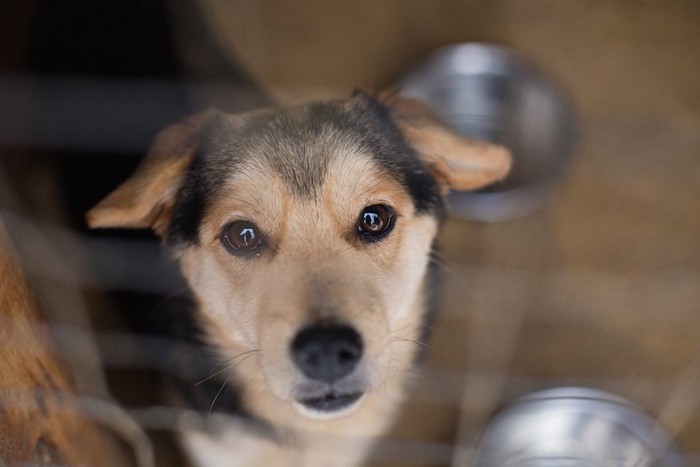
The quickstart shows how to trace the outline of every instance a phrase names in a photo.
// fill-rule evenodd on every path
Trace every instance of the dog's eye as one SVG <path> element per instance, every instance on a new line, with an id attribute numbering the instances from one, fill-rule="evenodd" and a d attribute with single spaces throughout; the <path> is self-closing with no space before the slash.
<path id="1" fill-rule="evenodd" d="M 245 256 L 257 254 L 262 244 L 262 239 L 258 232 L 257 226 L 250 221 L 235 221 L 225 226 L 221 235 L 221 241 L 231 254 Z"/>
<path id="2" fill-rule="evenodd" d="M 357 228 L 358 232 L 363 239 L 367 241 L 375 241 L 381 239 L 393 229 L 394 212 L 387 206 L 379 204 L 369 206 L 363 209 L 360 215 Z"/>

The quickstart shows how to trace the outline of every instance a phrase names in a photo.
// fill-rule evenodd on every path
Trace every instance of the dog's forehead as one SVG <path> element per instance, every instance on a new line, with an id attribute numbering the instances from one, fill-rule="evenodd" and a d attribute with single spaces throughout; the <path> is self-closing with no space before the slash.
<path id="1" fill-rule="evenodd" d="M 360 157 L 389 174 L 409 194 L 418 212 L 432 212 L 441 208 L 441 198 L 436 184 L 415 152 L 407 143 L 391 119 L 388 111 L 378 102 L 366 96 L 360 96 L 345 102 L 326 102 L 279 110 L 264 110 L 241 115 L 220 115 L 203 136 L 201 147 L 188 172 L 176 206 L 168 237 L 171 243 L 198 243 L 198 230 L 205 211 L 230 179 L 243 172 L 254 173 L 259 176 L 270 173 L 282 180 L 292 194 L 300 197 L 313 196 L 326 179 L 329 167 L 339 167 L 335 163 L 339 158 Z"/>
<path id="2" fill-rule="evenodd" d="M 224 115 L 213 129 L 205 147 L 203 156 L 211 171 L 221 167 L 230 174 L 252 167 L 258 168 L 263 167 L 283 180 L 295 195 L 303 196 L 310 195 L 323 183 L 330 159 L 351 152 L 371 154 L 360 129 L 364 122 L 350 119 L 339 104 L 325 103 L 274 111 L 263 111 L 241 116 Z"/>

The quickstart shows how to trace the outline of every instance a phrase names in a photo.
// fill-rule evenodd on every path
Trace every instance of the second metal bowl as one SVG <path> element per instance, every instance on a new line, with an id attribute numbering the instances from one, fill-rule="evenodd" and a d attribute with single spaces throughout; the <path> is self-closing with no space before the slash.
<path id="1" fill-rule="evenodd" d="M 661 426 L 638 407 L 622 398 L 600 390 L 580 387 L 565 387 L 541 391 L 516 400 L 497 415 L 485 429 L 476 451 L 475 467 L 512 467 L 519 466 L 542 467 L 683 467 L 688 465 L 671 439 Z"/>

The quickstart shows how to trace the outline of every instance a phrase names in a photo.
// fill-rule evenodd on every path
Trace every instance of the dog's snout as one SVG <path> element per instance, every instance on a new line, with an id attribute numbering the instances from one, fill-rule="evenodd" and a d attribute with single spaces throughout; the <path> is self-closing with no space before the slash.
<path id="1" fill-rule="evenodd" d="M 363 351 L 363 346 L 361 338 L 357 332 L 351 327 L 339 325 L 315 325 L 298 332 L 291 345 L 291 351 L 294 362 L 304 375 L 313 380 L 327 382 L 332 382 L 349 374 L 354 370 L 361 358 Z"/>

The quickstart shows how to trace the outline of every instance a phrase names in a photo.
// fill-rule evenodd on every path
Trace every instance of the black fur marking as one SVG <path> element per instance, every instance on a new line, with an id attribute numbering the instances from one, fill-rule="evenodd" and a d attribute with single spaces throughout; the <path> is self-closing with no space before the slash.
<path id="1" fill-rule="evenodd" d="M 166 243 L 171 246 L 183 243 L 199 244 L 199 228 L 209 199 L 206 188 L 208 184 L 204 171 L 205 162 L 200 150 L 195 154 L 184 183 L 178 194 L 177 199 L 170 223 L 166 238 Z"/>
<path id="2" fill-rule="evenodd" d="M 436 248 L 435 243 L 431 249 L 432 253 L 424 281 L 424 310 L 421 316 L 421 326 L 418 341 L 424 343 L 428 341 L 437 315 L 437 311 L 441 308 L 442 290 L 442 270 L 435 255 Z M 425 357 L 427 353 L 427 347 L 420 345 L 415 357 L 416 362 L 421 362 Z"/>
<path id="3" fill-rule="evenodd" d="M 263 110 L 242 117 L 220 116 L 202 138 L 203 144 L 186 174 L 185 181 L 179 193 L 166 240 L 169 246 L 199 243 L 199 227 L 210 200 L 215 197 L 228 174 L 234 173 L 241 164 L 251 163 L 254 159 L 266 164 L 288 184 L 294 194 L 301 197 L 313 196 L 323 182 L 329 162 L 339 148 L 354 148 L 367 155 L 398 180 L 410 195 L 419 214 L 431 214 L 441 218 L 444 212 L 444 203 L 436 182 L 424 164 L 393 122 L 388 108 L 372 95 L 358 92 L 348 103 L 336 102 L 316 103 L 301 107 L 276 110 Z"/>
<path id="4" fill-rule="evenodd" d="M 175 399 L 201 414 L 214 413 L 243 418 L 251 429 L 255 429 L 258 435 L 273 439 L 275 435 L 274 429 L 265 422 L 249 413 L 242 402 L 239 382 L 231 376 L 231 372 L 222 370 L 235 364 L 239 359 L 228 361 L 220 357 L 218 352 L 203 340 L 204 333 L 193 314 L 194 303 L 189 297 L 171 304 L 167 310 L 167 317 L 159 325 L 159 332 L 175 344 L 165 357 L 168 361 L 166 366 L 174 370 L 164 377 L 172 382 L 169 386 L 175 390 Z"/>

